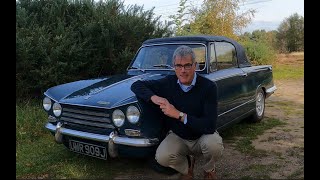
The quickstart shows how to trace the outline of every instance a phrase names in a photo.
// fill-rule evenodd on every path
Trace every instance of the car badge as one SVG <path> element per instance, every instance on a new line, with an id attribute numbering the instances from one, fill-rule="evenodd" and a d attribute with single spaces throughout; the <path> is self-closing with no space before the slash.
<path id="1" fill-rule="evenodd" d="M 102 101 L 98 101 L 97 103 L 102 105 L 106 105 L 110 104 L 110 102 Z"/>

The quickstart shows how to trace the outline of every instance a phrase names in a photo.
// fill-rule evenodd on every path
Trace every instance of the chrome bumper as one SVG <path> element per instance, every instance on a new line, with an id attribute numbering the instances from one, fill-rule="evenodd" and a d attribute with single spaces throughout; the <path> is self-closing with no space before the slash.
<path id="1" fill-rule="evenodd" d="M 268 97 L 275 92 L 276 88 L 277 89 L 275 85 L 270 88 L 266 89 L 266 99 Z"/>
<path id="2" fill-rule="evenodd" d="M 148 147 L 153 146 L 158 144 L 159 142 L 158 138 L 149 139 L 143 138 L 134 138 L 122 137 L 118 136 L 116 132 L 115 131 L 110 133 L 109 135 L 110 136 L 91 133 L 80 131 L 64 128 L 60 122 L 58 122 L 58 123 L 55 127 L 52 123 L 47 123 L 44 127 L 50 131 L 55 133 L 55 138 L 56 142 L 61 143 L 62 143 L 62 136 L 64 135 L 74 137 L 101 142 L 108 143 L 108 151 L 111 157 L 116 157 L 118 156 L 117 151 L 117 144 L 130 146 L 139 147 Z"/>

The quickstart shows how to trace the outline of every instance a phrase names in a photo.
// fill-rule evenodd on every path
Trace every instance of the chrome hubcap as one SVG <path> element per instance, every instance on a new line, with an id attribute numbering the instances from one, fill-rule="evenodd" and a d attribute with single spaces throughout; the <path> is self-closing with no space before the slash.
<path id="1" fill-rule="evenodd" d="M 258 116 L 262 116 L 262 115 L 264 111 L 264 107 L 265 105 L 264 100 L 264 96 L 262 92 L 259 92 L 256 99 L 256 111 Z"/>

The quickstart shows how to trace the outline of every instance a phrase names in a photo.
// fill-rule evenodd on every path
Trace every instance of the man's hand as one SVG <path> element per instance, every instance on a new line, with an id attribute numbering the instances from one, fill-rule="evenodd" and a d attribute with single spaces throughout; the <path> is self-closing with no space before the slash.
<path id="1" fill-rule="evenodd" d="M 179 119 L 179 111 L 171 104 L 169 102 L 166 98 L 160 97 L 156 95 L 154 95 L 151 97 L 151 101 L 156 104 L 159 105 L 163 113 L 168 116 L 176 119 Z"/>
<path id="2" fill-rule="evenodd" d="M 169 101 L 165 98 L 155 95 L 154 95 L 152 96 L 151 97 L 151 101 L 155 104 L 159 105 L 160 107 L 160 105 L 165 103 Z"/>

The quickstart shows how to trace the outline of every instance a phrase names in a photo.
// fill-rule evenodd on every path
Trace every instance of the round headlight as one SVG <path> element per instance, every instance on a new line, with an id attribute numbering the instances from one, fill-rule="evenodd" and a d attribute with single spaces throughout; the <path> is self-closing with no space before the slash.
<path id="1" fill-rule="evenodd" d="M 60 116 L 62 112 L 62 108 L 60 104 L 55 102 L 53 105 L 53 112 L 56 117 L 59 117 Z"/>
<path id="2" fill-rule="evenodd" d="M 51 102 L 50 98 L 46 97 L 43 99 L 43 108 L 47 111 L 49 111 L 51 109 L 52 105 L 52 100 Z"/>
<path id="3" fill-rule="evenodd" d="M 137 123 L 139 121 L 140 113 L 140 112 L 136 106 L 129 106 L 127 109 L 126 114 L 128 121 L 133 124 Z"/>
<path id="4" fill-rule="evenodd" d="M 120 127 L 124 124 L 125 119 L 125 115 L 124 114 L 121 110 L 117 109 L 118 110 L 113 111 L 112 116 L 112 120 L 115 125 L 115 126 Z"/>

